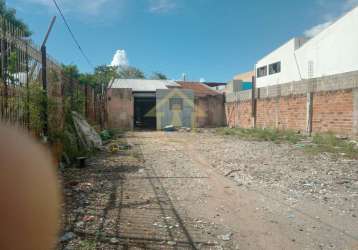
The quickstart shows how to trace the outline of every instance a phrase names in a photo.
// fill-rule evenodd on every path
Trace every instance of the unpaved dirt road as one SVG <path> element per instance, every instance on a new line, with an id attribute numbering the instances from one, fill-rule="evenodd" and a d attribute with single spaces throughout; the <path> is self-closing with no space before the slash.
<path id="1" fill-rule="evenodd" d="M 327 155 L 310 156 L 303 152 L 299 145 L 275 144 L 268 142 L 243 141 L 233 137 L 220 136 L 211 132 L 193 133 L 134 132 L 111 142 L 120 147 L 118 152 L 103 152 L 89 160 L 87 169 L 66 169 L 63 173 L 64 194 L 65 198 L 63 220 L 63 229 L 58 248 L 68 250 L 87 249 L 270 249 L 274 250 L 317 249 L 358 249 L 358 161 L 343 159 L 333 159 Z"/>
<path id="2" fill-rule="evenodd" d="M 216 226 L 218 231 L 216 237 L 229 236 L 231 244 L 223 245 L 223 248 L 238 249 L 358 249 L 358 162 L 344 159 L 334 161 L 327 156 L 309 156 L 293 146 L 261 142 L 248 142 L 233 138 L 219 136 L 212 133 L 199 134 L 193 133 L 138 132 L 133 134 L 129 142 L 140 146 L 146 166 L 154 169 L 157 175 L 162 177 L 161 182 L 173 203 L 180 211 L 185 211 L 187 216 Z"/>

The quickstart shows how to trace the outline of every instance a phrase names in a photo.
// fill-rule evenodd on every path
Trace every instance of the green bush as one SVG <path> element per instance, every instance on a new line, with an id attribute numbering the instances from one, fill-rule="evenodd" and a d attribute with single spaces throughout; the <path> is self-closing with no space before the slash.
<path id="1" fill-rule="evenodd" d="M 110 140 L 113 136 L 113 134 L 111 134 L 109 130 L 105 130 L 101 132 L 100 135 L 101 139 L 104 141 Z"/>

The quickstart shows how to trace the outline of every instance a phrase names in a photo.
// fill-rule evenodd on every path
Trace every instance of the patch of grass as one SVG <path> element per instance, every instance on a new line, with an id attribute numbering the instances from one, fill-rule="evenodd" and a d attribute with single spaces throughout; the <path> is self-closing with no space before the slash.
<path id="1" fill-rule="evenodd" d="M 84 240 L 80 242 L 79 250 L 95 250 L 96 248 L 96 242 L 92 240 Z"/>
<path id="2" fill-rule="evenodd" d="M 246 140 L 267 141 L 271 141 L 276 143 L 285 142 L 289 142 L 293 144 L 297 143 L 304 138 L 304 136 L 294 131 L 289 130 L 265 129 L 255 129 L 233 128 L 218 128 L 216 131 L 217 134 L 223 135 L 227 135 L 236 136 L 242 139 Z"/>
<path id="3" fill-rule="evenodd" d="M 338 138 L 332 133 L 328 133 L 324 134 L 317 134 L 313 136 L 312 144 L 307 145 L 305 148 L 306 152 L 313 154 L 316 154 L 325 152 L 330 153 L 338 157 L 339 156 L 343 156 L 349 158 L 358 159 L 358 147 L 351 141 Z"/>
<path id="4" fill-rule="evenodd" d="M 294 144 L 304 149 L 306 153 L 312 154 L 329 153 L 336 157 L 344 157 L 354 159 L 358 159 L 358 148 L 357 144 L 352 141 L 339 138 L 333 133 L 315 134 L 312 138 L 312 142 L 307 143 L 308 137 L 291 130 L 262 129 L 254 129 L 232 128 L 216 128 L 216 133 L 220 135 L 224 135 L 235 136 L 239 138 L 244 140 L 263 141 L 271 141 L 275 143 L 287 142 Z M 307 141 L 302 144 L 299 143 L 302 141 Z"/>

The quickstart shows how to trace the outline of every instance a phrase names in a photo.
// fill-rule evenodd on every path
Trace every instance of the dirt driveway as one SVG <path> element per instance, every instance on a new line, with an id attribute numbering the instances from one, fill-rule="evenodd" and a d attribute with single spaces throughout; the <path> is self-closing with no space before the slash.
<path id="1" fill-rule="evenodd" d="M 332 160 L 328 155 L 308 156 L 298 147 L 284 144 L 278 145 L 266 142 L 248 142 L 229 137 L 218 136 L 212 133 L 189 133 L 138 132 L 128 134 L 127 141 L 131 149 L 116 155 L 107 155 L 95 160 L 90 168 L 71 173 L 72 179 L 75 174 L 78 178 L 74 188 L 67 187 L 67 226 L 63 234 L 73 233 L 71 240 L 65 239 L 59 248 L 74 249 L 87 244 L 88 248 L 81 249 L 103 249 L 358 249 L 358 162 L 344 159 Z M 92 183 L 90 190 L 78 191 L 78 187 L 86 181 Z M 67 184 L 71 181 L 67 177 Z"/>

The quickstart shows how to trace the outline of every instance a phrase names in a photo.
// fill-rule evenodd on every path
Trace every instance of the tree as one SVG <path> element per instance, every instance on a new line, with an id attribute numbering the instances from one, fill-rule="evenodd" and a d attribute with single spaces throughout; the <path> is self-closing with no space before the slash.
<path id="1" fill-rule="evenodd" d="M 96 82 L 96 84 L 102 86 L 107 87 L 111 80 L 117 78 L 119 78 L 118 67 L 112 66 L 102 65 L 97 67 L 96 66 L 94 73 L 94 78 Z"/>
<path id="2" fill-rule="evenodd" d="M 125 79 L 145 79 L 145 76 L 143 72 L 139 69 L 135 67 L 127 66 L 125 67 L 119 67 L 118 70 L 118 78 Z"/>
<path id="3" fill-rule="evenodd" d="M 23 35 L 24 37 L 28 37 L 32 35 L 32 34 L 27 25 L 20 19 L 16 17 L 16 10 L 12 8 L 8 8 L 4 0 L 0 0 L 0 16 L 6 19 L 7 20 L 17 28 L 23 31 Z"/>
<path id="4" fill-rule="evenodd" d="M 79 77 L 79 83 L 82 85 L 88 85 L 94 87 L 96 86 L 96 81 L 95 76 L 94 74 L 86 73 L 81 73 Z"/>
<path id="5" fill-rule="evenodd" d="M 151 75 L 151 79 L 156 80 L 166 80 L 168 79 L 166 75 L 159 72 L 154 72 L 152 76 Z"/>
<path id="6" fill-rule="evenodd" d="M 73 80 L 79 80 L 80 75 L 78 67 L 76 65 L 72 65 L 72 64 L 70 65 L 62 65 L 63 71 L 64 74 L 66 78 Z"/>

